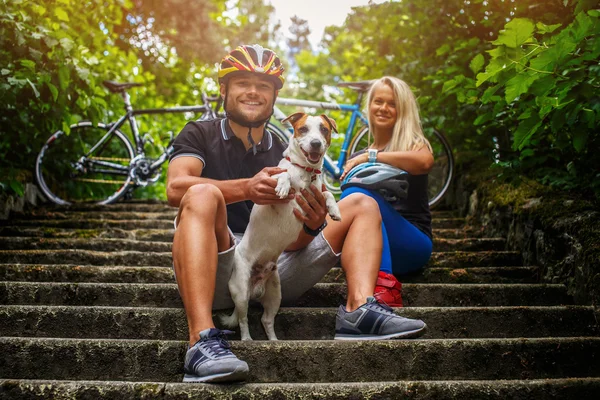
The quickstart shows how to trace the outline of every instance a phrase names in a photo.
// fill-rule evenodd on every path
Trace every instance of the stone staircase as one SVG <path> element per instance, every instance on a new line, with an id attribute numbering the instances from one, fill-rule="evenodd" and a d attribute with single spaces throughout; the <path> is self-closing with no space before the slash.
<path id="1" fill-rule="evenodd" d="M 233 352 L 250 365 L 251 375 L 246 384 L 180 384 L 187 337 L 186 321 L 171 269 L 172 220 L 176 211 L 163 204 L 130 203 L 103 207 L 40 208 L 0 223 L 0 382 L 0 399 L 179 399 L 183 398 L 230 399 L 453 399 L 457 398 L 532 399 L 596 399 L 600 397 L 600 337 L 593 307 L 573 305 L 564 285 L 540 284 L 538 268 L 522 265 L 520 253 L 505 251 L 505 239 L 480 237 L 480 231 L 448 212 L 434 212 L 434 254 L 425 272 L 403 279 L 405 307 L 396 311 L 404 316 L 423 319 L 429 326 L 428 334 L 417 340 L 362 342 L 333 342 L 336 306 L 345 302 L 344 272 L 336 268 L 292 307 L 283 307 L 275 320 L 279 342 L 267 342 L 259 323 L 260 309 L 249 312 L 253 342 L 232 341 Z"/>

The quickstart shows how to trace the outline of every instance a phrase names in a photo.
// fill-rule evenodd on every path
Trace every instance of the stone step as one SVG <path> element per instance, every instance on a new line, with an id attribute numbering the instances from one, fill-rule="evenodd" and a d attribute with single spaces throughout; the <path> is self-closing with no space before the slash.
<path id="1" fill-rule="evenodd" d="M 49 228 L 74 229 L 99 229 L 114 228 L 131 230 L 136 229 L 173 229 L 173 224 L 174 214 L 142 214 L 145 215 L 151 215 L 164 216 L 164 218 L 157 219 L 141 218 L 127 214 L 130 219 L 120 218 L 121 214 L 116 214 L 112 213 L 103 218 L 101 214 L 86 214 L 76 215 L 72 218 L 68 216 L 60 219 L 13 219 L 5 221 L 0 221 L 0 226 L 44 227 Z M 457 229 L 463 226 L 465 221 L 464 218 L 443 218 L 432 220 L 432 229 Z M 118 215 L 119 219 L 115 219 Z"/>
<path id="2" fill-rule="evenodd" d="M 484 236 L 483 227 L 464 226 L 461 228 L 445 229 L 439 228 L 433 229 L 433 237 L 445 238 L 452 239 L 477 238 Z"/>
<path id="3" fill-rule="evenodd" d="M 73 228 L 54 228 L 43 226 L 19 226 L 10 225 L 6 226 L 0 226 L 0 237 L 9 237 L 13 236 L 28 237 L 69 238 L 121 238 L 135 240 L 161 241 L 172 242 L 174 230 L 172 226 L 166 229 L 132 229 L 130 230 L 118 228 L 85 229 Z M 462 229 L 433 229 L 434 240 L 443 239 L 467 239 L 480 238 L 482 234 L 479 230 L 468 228 Z"/>
<path id="4" fill-rule="evenodd" d="M 420 272 L 401 276 L 399 279 L 402 283 L 540 283 L 540 267 L 528 266 L 526 267 L 496 267 L 474 268 L 441 268 L 429 267 Z M 324 283 L 341 283 L 345 282 L 345 276 L 343 270 L 336 268 L 332 268 L 321 281 Z M 4 279 L 7 280 L 25 280 L 25 274 L 12 272 L 14 269 L 10 269 L 11 273 L 24 278 Z M 0 264 L 0 280 L 2 280 L 2 272 L 3 266 Z M 39 281 L 56 281 L 53 279 L 43 279 L 36 279 Z M 61 279 L 61 281 L 70 281 L 67 279 Z"/>
<path id="5" fill-rule="evenodd" d="M 172 266 L 172 255 L 170 251 L 161 252 L 143 251 L 112 251 L 108 252 L 87 250 L 65 249 L 67 250 L 0 250 L 0 263 L 13 263 L 28 264 L 32 263 L 43 264 L 76 264 L 103 265 L 150 266 Z M 522 266 L 522 258 L 519 252 L 507 251 L 493 251 L 463 252 L 458 251 L 454 252 L 439 252 L 433 253 L 427 267 L 454 268 L 490 267 L 499 266 Z"/>
<path id="6" fill-rule="evenodd" d="M 162 252 L 171 251 L 172 237 L 165 241 L 158 241 L 136 240 L 120 238 L 96 238 L 92 237 L 80 238 L 14 237 L 2 237 L 0 240 L 0 250 L 22 250 L 45 249 L 83 249 L 99 251 L 147 251 Z M 439 239 L 435 238 L 433 244 L 433 252 L 461 251 L 484 251 L 503 250 L 505 246 L 505 240 L 501 238 L 444 239 Z"/>
<path id="7" fill-rule="evenodd" d="M 231 344 L 233 352 L 250 366 L 249 383 L 285 382 L 345 382 L 415 380 L 514 379 L 541 379 L 591 377 L 600 377 L 600 337 L 583 337 L 579 338 L 494 339 L 445 339 L 378 341 L 236 341 Z M 188 341 L 31 338 L 6 338 L 0 338 L 1 370 L 5 378 L 13 379 L 104 380 L 135 381 L 161 381 L 180 382 L 183 374 L 182 367 Z"/>
<path id="8" fill-rule="evenodd" d="M 187 338 L 188 330 L 184 309 L 178 308 L 113 307 L 0 305 L 0 336 L 14 336 L 70 338 L 153 339 L 162 340 L 181 340 Z M 422 319 L 428 326 L 427 332 L 422 338 L 432 339 L 455 338 L 567 337 L 596 336 L 600 333 L 594 315 L 594 307 L 580 306 L 555 307 L 416 307 L 395 309 L 396 313 L 408 318 Z M 332 340 L 334 335 L 337 308 L 290 308 L 282 307 L 276 317 L 275 328 L 279 340 Z M 255 340 L 267 340 L 260 321 L 262 310 L 258 307 L 252 307 L 249 313 L 250 332 Z M 214 312 L 214 321 L 219 326 L 219 317 L 231 311 Z M 239 339 L 238 333 L 233 338 Z"/>
<path id="9" fill-rule="evenodd" d="M 0 281 L 68 282 L 100 282 L 131 283 L 174 283 L 174 278 L 171 267 L 117 266 L 68 265 L 60 264 L 51 265 L 35 264 L 0 264 Z M 401 281 L 405 283 L 539 283 L 539 267 L 489 267 L 487 268 L 469 268 L 463 269 L 441 268 L 427 268 L 422 272 L 401 277 Z M 327 283 L 345 283 L 345 273 L 339 268 L 332 268 L 320 282 Z"/>
<path id="10" fill-rule="evenodd" d="M 35 209 L 23 214 L 13 217 L 17 220 L 86 220 L 91 218 L 95 220 L 148 220 L 164 220 L 173 221 L 177 214 L 178 210 L 172 207 L 171 209 L 158 212 L 122 211 L 113 211 L 107 210 L 99 212 L 67 211 L 55 211 L 39 209 Z"/>
<path id="11" fill-rule="evenodd" d="M 596 400 L 600 389 L 600 378 L 569 378 L 563 379 L 500 380 L 406 381 L 339 383 L 250 383 L 242 385 L 194 385 L 179 383 L 145 382 L 69 381 L 35 380 L 0 380 L 0 393 L 4 393 L 7 399 L 36 399 L 43 400 L 66 399 L 80 400 L 87 399 L 110 400 L 119 399 L 145 399 L 168 400 L 193 399 L 247 399 L 278 400 L 289 399 L 334 400 L 350 399 L 361 400 L 372 399 L 453 400 L 457 399 L 518 400 L 532 399 L 541 400 L 569 399 L 586 400 Z"/>
<path id="12" fill-rule="evenodd" d="M 0 282 L 0 304 L 15 305 L 62 305 L 181 307 L 182 305 L 176 284 L 94 283 L 13 282 Z M 564 285 L 549 284 L 403 284 L 403 304 L 408 307 L 525 306 L 543 306 L 572 304 L 572 299 L 568 296 Z M 293 303 L 282 305 L 304 307 L 335 307 L 346 302 L 346 285 L 338 283 L 319 283 Z"/>

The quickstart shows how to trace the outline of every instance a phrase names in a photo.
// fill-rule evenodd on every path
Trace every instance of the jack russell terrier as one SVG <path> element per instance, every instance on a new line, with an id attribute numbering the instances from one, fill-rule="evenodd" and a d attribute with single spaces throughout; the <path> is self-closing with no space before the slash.
<path id="1" fill-rule="evenodd" d="M 247 315 L 249 299 L 259 300 L 264 309 L 261 321 L 269 340 L 277 340 L 274 329 L 274 320 L 281 303 L 281 291 L 279 274 L 277 270 L 277 261 L 282 252 L 291 244 L 296 241 L 303 227 L 303 223 L 294 216 L 293 209 L 301 210 L 295 199 L 287 203 L 271 205 L 254 205 L 250 217 L 249 224 L 241 241 L 235 249 L 233 270 L 228 285 L 235 307 L 233 314 L 221 318 L 224 325 L 232 328 L 239 324 L 242 340 L 252 340 L 249 332 Z M 321 170 L 325 153 L 331 142 L 331 130 L 337 132 L 336 122 L 325 115 L 317 116 L 309 116 L 303 113 L 296 113 L 287 117 L 283 122 L 289 121 L 294 129 L 294 134 L 278 166 L 287 171 L 273 176 L 277 180 L 276 193 L 282 199 L 287 197 L 292 187 L 299 194 L 301 189 L 307 189 L 312 184 L 321 191 L 322 184 Z M 326 190 L 324 196 L 328 213 L 333 220 L 340 221 L 341 215 L 334 196 Z"/>

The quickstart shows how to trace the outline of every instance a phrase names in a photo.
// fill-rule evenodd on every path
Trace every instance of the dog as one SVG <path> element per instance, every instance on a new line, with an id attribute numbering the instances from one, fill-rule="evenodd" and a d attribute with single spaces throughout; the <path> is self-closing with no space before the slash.
<path id="1" fill-rule="evenodd" d="M 247 315 L 249 299 L 259 300 L 264 309 L 261 321 L 269 340 L 277 340 L 274 328 L 274 320 L 281 304 L 281 292 L 277 261 L 282 252 L 295 241 L 303 228 L 303 224 L 294 216 L 293 209 L 301 210 L 295 199 L 287 203 L 271 205 L 254 205 L 245 234 L 235 250 L 233 271 L 228 284 L 235 307 L 233 314 L 221 318 L 225 326 L 232 328 L 239 324 L 242 340 L 252 340 L 249 332 Z M 276 193 L 282 199 L 287 197 L 292 187 L 298 193 L 312 184 L 321 191 L 322 184 L 321 170 L 325 153 L 330 144 L 332 131 L 337 132 L 337 127 L 334 120 L 324 115 L 310 116 L 303 113 L 294 113 L 282 121 L 291 123 L 294 129 L 294 134 L 278 166 L 287 171 L 273 176 L 277 180 Z M 326 202 L 327 212 L 334 221 L 341 221 L 341 214 L 334 197 L 329 191 L 323 191 Z"/>

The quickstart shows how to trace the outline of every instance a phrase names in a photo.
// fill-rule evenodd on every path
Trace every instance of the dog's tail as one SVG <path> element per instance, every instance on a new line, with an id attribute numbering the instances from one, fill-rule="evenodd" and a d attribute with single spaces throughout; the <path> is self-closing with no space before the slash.
<path id="1" fill-rule="evenodd" d="M 239 324 L 237 312 L 234 310 L 232 314 L 228 316 L 226 315 L 222 315 L 220 316 L 220 320 L 223 325 L 228 328 L 236 328 Z"/>

